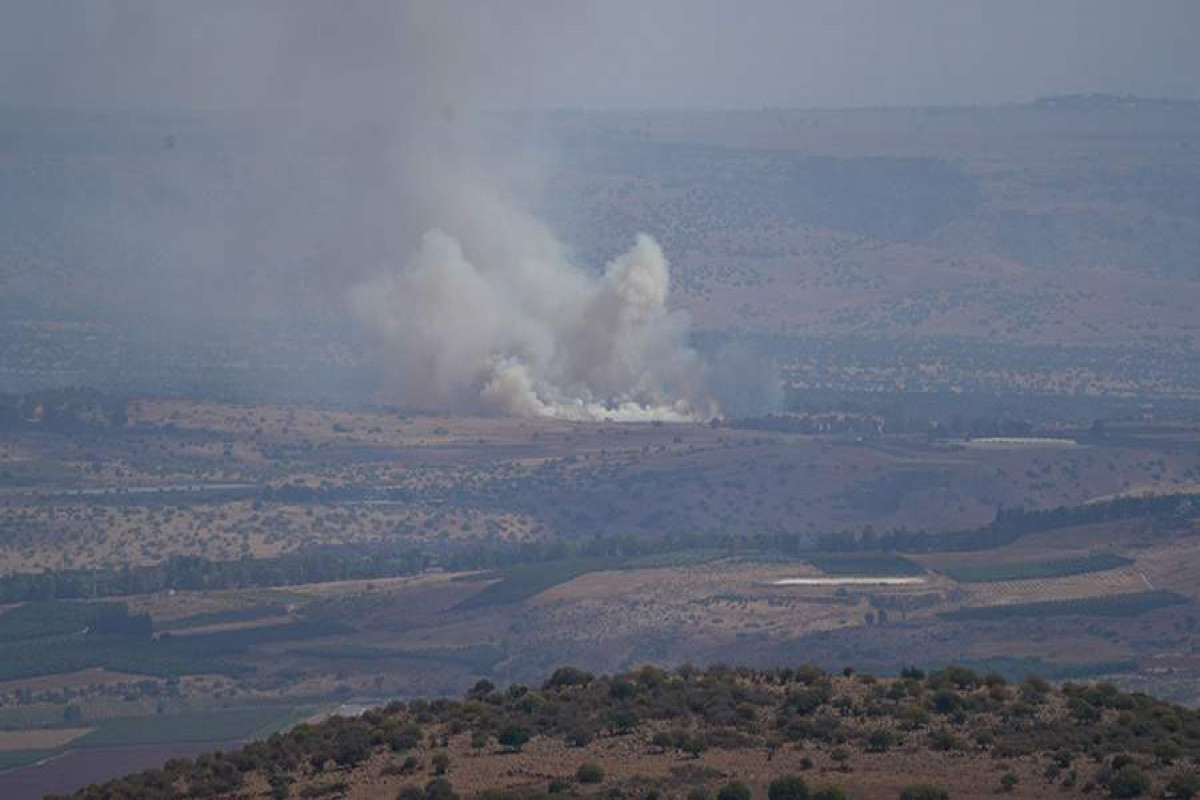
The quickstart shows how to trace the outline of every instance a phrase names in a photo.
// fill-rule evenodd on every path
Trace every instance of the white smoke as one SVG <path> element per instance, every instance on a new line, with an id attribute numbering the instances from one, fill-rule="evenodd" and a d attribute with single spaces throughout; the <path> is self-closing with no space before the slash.
<path id="1" fill-rule="evenodd" d="M 657 242 L 644 234 L 597 279 L 571 263 L 564 247 L 533 218 L 507 209 L 495 219 L 471 218 L 467 241 L 483 242 L 483 251 L 471 252 L 447 230 L 428 230 L 411 260 L 352 289 L 351 303 L 360 320 L 378 337 L 397 400 L 405 405 L 461 411 L 580 420 L 685 420 L 712 417 L 719 409 L 706 393 L 706 364 L 686 342 L 686 319 L 668 310 L 669 266 Z"/>
<path id="2" fill-rule="evenodd" d="M 112 290 L 115 314 L 162 309 L 160 325 L 176 325 L 187 311 L 187 338 L 227 333 L 226 318 L 275 325 L 286 336 L 295 320 L 340 335 L 344 299 L 379 346 L 379 367 L 394 401 L 427 409 L 580 419 L 702 419 L 735 409 L 717 357 L 710 367 L 688 343 L 687 320 L 668 307 L 669 267 L 657 243 L 641 235 L 599 275 L 582 268 L 549 229 L 524 208 L 536 205 L 549 145 L 534 118 L 493 113 L 499 108 L 526 108 L 541 79 L 576 54 L 565 52 L 559 31 L 588 28 L 589 5 L 530 0 L 483 3 L 470 0 L 282 0 L 262 3 L 164 4 L 150 0 L 96 0 L 81 5 L 23 1 L 14 21 L 24 40 L 76 43 L 52 58 L 35 46 L 14 56 L 35 105 L 144 109 L 164 136 L 162 153 L 156 147 L 112 179 L 119 192 L 78 209 L 63 233 L 80 253 L 98 253 L 96 264 L 135 264 L 137 280 L 96 280 L 97 294 Z"/>

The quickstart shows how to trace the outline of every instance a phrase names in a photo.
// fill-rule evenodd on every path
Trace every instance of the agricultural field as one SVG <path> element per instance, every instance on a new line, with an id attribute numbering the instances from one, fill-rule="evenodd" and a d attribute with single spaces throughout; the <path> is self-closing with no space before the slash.
<path id="1" fill-rule="evenodd" d="M 82 764 L 96 746 L 135 756 L 147 747 L 241 740 L 308 718 L 403 698 L 454 694 L 484 678 L 500 684 L 533 681 L 565 662 L 610 672 L 648 663 L 849 664 L 890 675 L 905 666 L 960 662 L 1018 679 L 1034 673 L 1057 681 L 1098 676 L 1196 704 L 1197 578 L 1200 574 L 1199 515 L 1187 489 L 1200 461 L 1192 427 L 1110 429 L 1104 440 L 1077 429 L 1073 447 L 968 447 L 962 438 L 905 434 L 805 433 L 723 425 L 632 425 L 408 417 L 381 410 L 357 412 L 154 400 L 131 404 L 128 430 L 98 432 L 79 445 L 46 431 L 12 436 L 8 458 L 38 458 L 81 476 L 69 485 L 0 493 L 9 574 L 0 579 L 0 727 L 0 763 L 16 767 L 67 751 Z M 222 529 L 249 547 L 224 548 Z M 170 452 L 169 469 L 154 467 L 161 452 Z"/>
<path id="2" fill-rule="evenodd" d="M 1128 566 L 1134 563 L 1132 559 L 1112 554 L 1101 554 L 1054 560 L 990 564 L 947 568 L 946 573 L 952 580 L 961 583 L 980 583 L 1064 577 L 1106 571 Z"/>

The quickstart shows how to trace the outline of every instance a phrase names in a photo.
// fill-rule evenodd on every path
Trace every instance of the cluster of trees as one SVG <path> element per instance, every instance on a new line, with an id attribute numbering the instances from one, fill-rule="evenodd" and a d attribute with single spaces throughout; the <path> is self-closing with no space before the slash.
<path id="1" fill-rule="evenodd" d="M 1111 797 L 1133 797 L 1148 793 L 1161 782 L 1182 798 L 1194 794 L 1195 775 L 1181 765 L 1200 757 L 1200 713 L 1106 684 L 1064 686 L 1060 694 L 1036 677 L 1014 687 L 999 677 L 956 666 L 933 672 L 907 668 L 898 679 L 882 680 L 847 669 L 839 678 L 811 666 L 762 670 L 716 666 L 703 670 L 685 667 L 670 673 L 654 667 L 603 677 L 569 667 L 558 669 L 539 687 L 512 685 L 504 689 L 482 680 L 461 700 L 397 702 L 354 719 L 336 717 L 318 725 L 302 725 L 236 752 L 170 762 L 164 768 L 81 791 L 76 798 L 177 796 L 181 788 L 192 798 L 212 797 L 235 790 L 250 772 L 261 773 L 278 797 L 287 797 L 292 783 L 340 768 L 352 768 L 378 752 L 395 753 L 385 772 L 431 779 L 422 790 L 416 783 L 401 796 L 415 800 L 451 800 L 454 790 L 445 777 L 452 768 L 445 746 L 450 736 L 469 732 L 473 747 L 518 750 L 534 735 L 561 738 L 572 746 L 585 746 L 597 737 L 625 736 L 648 724 L 668 733 L 651 738 L 656 749 L 685 749 L 696 757 L 707 748 L 765 748 L 769 755 L 785 741 L 801 742 L 815 753 L 825 749 L 838 767 L 848 769 L 856 752 L 880 752 L 916 742 L 931 750 L 989 752 L 996 758 L 1009 760 L 1035 754 L 1049 763 L 1045 780 L 1069 788 L 1083 781 L 1106 788 Z M 767 800 L 835 799 L 844 795 L 834 788 L 812 792 L 801 777 L 789 774 L 771 784 Z M 587 762 L 573 776 L 578 783 L 604 783 L 603 765 Z M 936 800 L 947 795 L 937 787 L 913 786 L 900 795 L 909 800 Z M 749 800 L 750 790 L 736 780 L 719 789 L 716 800 Z M 486 793 L 487 800 L 524 796 L 497 791 Z M 1011 790 L 1016 775 L 1000 784 Z"/>
<path id="2" fill-rule="evenodd" d="M 0 430 L 12 430 L 26 427 L 67 432 L 74 432 L 84 429 L 121 429 L 127 425 L 127 401 L 87 387 L 42 390 L 21 394 L 0 394 Z"/>
<path id="3" fill-rule="evenodd" d="M 1183 518 L 1196 513 L 1196 496 L 1188 494 L 1167 494 L 1151 496 L 1119 498 L 1105 502 L 1074 506 L 1063 506 L 1046 510 L 1000 509 L 992 522 L 985 526 L 967 531 L 944 533 L 914 532 L 899 530 L 878 534 L 868 529 L 856 534 L 851 532 L 825 534 L 818 538 L 818 548 L 829 551 L 882 550 L 909 552 L 939 552 L 989 549 L 1005 546 L 1028 534 L 1062 528 L 1145 517 L 1154 519 Z"/>

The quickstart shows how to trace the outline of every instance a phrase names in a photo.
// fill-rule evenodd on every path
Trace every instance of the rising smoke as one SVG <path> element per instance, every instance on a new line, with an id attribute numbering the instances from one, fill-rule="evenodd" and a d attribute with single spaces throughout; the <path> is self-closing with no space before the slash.
<path id="1" fill-rule="evenodd" d="M 460 411 L 583 419 L 688 419 L 711 416 L 719 410 L 707 389 L 706 364 L 686 342 L 687 324 L 682 315 L 668 311 L 669 266 L 660 246 L 648 235 L 639 235 L 629 250 L 611 262 L 599 277 L 573 264 L 567 249 L 544 225 L 489 179 L 487 169 L 476 162 L 469 171 L 448 168 L 423 171 L 434 184 L 416 191 L 434 226 L 424 231 L 414 249 L 350 291 L 351 308 L 377 339 L 381 358 L 389 373 L 389 389 L 404 405 Z M 443 153 L 431 163 L 450 164 L 450 155 Z"/>
<path id="2" fill-rule="evenodd" d="M 368 334 L 387 398 L 405 406 L 460 412 L 585 419 L 704 419 L 719 413 L 739 413 L 771 396 L 773 380 L 748 359 L 705 359 L 688 344 L 688 320 L 669 306 L 670 271 L 667 258 L 652 237 L 639 235 L 600 273 L 577 262 L 568 247 L 532 213 L 547 149 L 527 138 L 515 144 L 489 127 L 488 105 L 521 106 L 524 92 L 564 54 L 554 52 L 557 28 L 587 25 L 588 8 L 541 0 L 489 3 L 412 0 L 277 0 L 251 4 L 221 0 L 204 4 L 103 0 L 82 4 L 28 1 L 17 6 L 14 40 L 70 42 L 63 59 L 30 47 L 0 58 L 23 76 L 16 97 L 29 104 L 114 108 L 221 120 L 251 144 L 192 156 L 168 150 L 145 177 L 133 172 L 113 178 L 121 200 L 81 210 L 89 226 L 71 226 L 80 252 L 99 253 L 99 239 L 116 260 L 143 264 L 137 281 L 121 283 L 120 301 L 198 320 L 188 335 L 204 336 L 203 323 L 239 312 L 267 318 L 329 298 Z M 766 390 L 729 387 L 734 374 Z"/>
<path id="3" fill-rule="evenodd" d="M 463 145 L 479 138 L 446 127 L 461 127 L 458 115 L 426 114 L 424 119 L 410 120 L 402 133 L 403 148 L 391 162 L 405 191 L 408 212 L 426 222 L 417 241 L 405 252 L 392 256 L 374 276 L 349 289 L 351 310 L 375 338 L 393 399 L 406 406 L 456 411 L 570 419 L 659 420 L 703 420 L 722 412 L 721 394 L 727 411 L 745 411 L 745 392 L 721 392 L 728 380 L 687 343 L 688 323 L 683 314 L 668 309 L 670 274 L 667 258 L 654 238 L 642 233 L 597 276 L 573 263 L 569 250 L 544 223 L 524 209 L 510 182 L 498 179 L 512 163 L 496 157 L 481 158 Z M 737 370 L 756 384 L 770 386 L 779 382 L 754 359 L 741 359 Z"/>

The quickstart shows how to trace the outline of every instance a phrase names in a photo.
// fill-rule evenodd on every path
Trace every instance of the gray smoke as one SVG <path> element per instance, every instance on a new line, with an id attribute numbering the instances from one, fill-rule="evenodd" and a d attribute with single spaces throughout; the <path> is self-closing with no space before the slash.
<path id="1" fill-rule="evenodd" d="M 350 310 L 374 339 L 391 400 L 404 405 L 454 411 L 585 419 L 704 419 L 719 412 L 708 366 L 687 343 L 687 320 L 668 309 L 669 266 L 658 244 L 643 234 L 598 277 L 574 264 L 568 248 L 525 207 L 523 193 L 537 186 L 538 163 L 522 156 L 530 145 L 505 146 L 474 110 L 484 91 L 473 76 L 495 74 L 495 61 L 526 61 L 541 49 L 536 41 L 517 50 L 513 30 L 540 19 L 524 36 L 551 35 L 550 25 L 566 21 L 562 10 L 540 17 L 549 7 L 527 7 L 514 19 L 511 5 L 498 28 L 479 25 L 479 7 L 416 3 L 382 5 L 356 21 L 338 58 L 351 59 L 338 91 L 352 97 L 359 90 L 360 68 L 381 61 L 400 84 L 389 114 L 377 126 L 365 171 L 378 173 L 385 205 L 370 211 L 370 228 L 394 231 L 377 264 L 347 290 Z M 392 24 L 400 56 L 389 52 L 386 33 L 380 55 L 364 66 L 356 49 L 380 36 Z M 303 36 L 298 46 L 302 59 L 324 39 Z M 359 264 L 342 274 L 362 274 Z M 373 86 L 365 97 L 380 96 Z"/>
<path id="2" fill-rule="evenodd" d="M 569 248 L 532 214 L 551 149 L 492 113 L 491 104 L 520 105 L 522 94 L 569 54 L 554 51 L 559 31 L 586 26 L 590 8 L 541 0 L 496 3 L 380 0 L 177 3 L 134 0 L 93 0 L 87 4 L 17 0 L 7 21 L 12 42 L 60 41 L 62 55 L 32 45 L 11 49 L 0 61 L 23 76 L 8 92 L 31 103 L 216 121 L 217 135 L 184 127 L 161 154 L 113 177 L 110 200 L 82 207 L 66 231 L 71 245 L 101 273 L 107 262 L 137 265 L 136 280 L 96 281 L 95 305 L 112 302 L 114 310 L 159 309 L 171 320 L 189 319 L 188 336 L 236 315 L 263 319 L 335 309 L 350 316 L 370 338 L 390 399 L 404 405 L 455 411 L 572 418 L 699 419 L 721 412 L 723 379 L 688 343 L 688 321 L 670 308 L 668 259 L 650 236 L 639 236 L 598 275 L 575 262 Z"/>
<path id="3" fill-rule="evenodd" d="M 401 401 L 420 406 L 578 419 L 687 419 L 716 413 L 716 405 L 704 388 L 704 363 L 685 342 L 686 321 L 667 310 L 668 266 L 661 249 L 650 236 L 640 235 L 631 249 L 610 263 L 601 278 L 593 278 L 571 265 L 560 245 L 536 220 L 516 214 L 502 205 L 470 222 L 501 240 L 470 253 L 452 234 L 436 228 L 426 233 L 411 261 L 353 289 L 353 305 L 363 322 L 379 334 Z"/>

